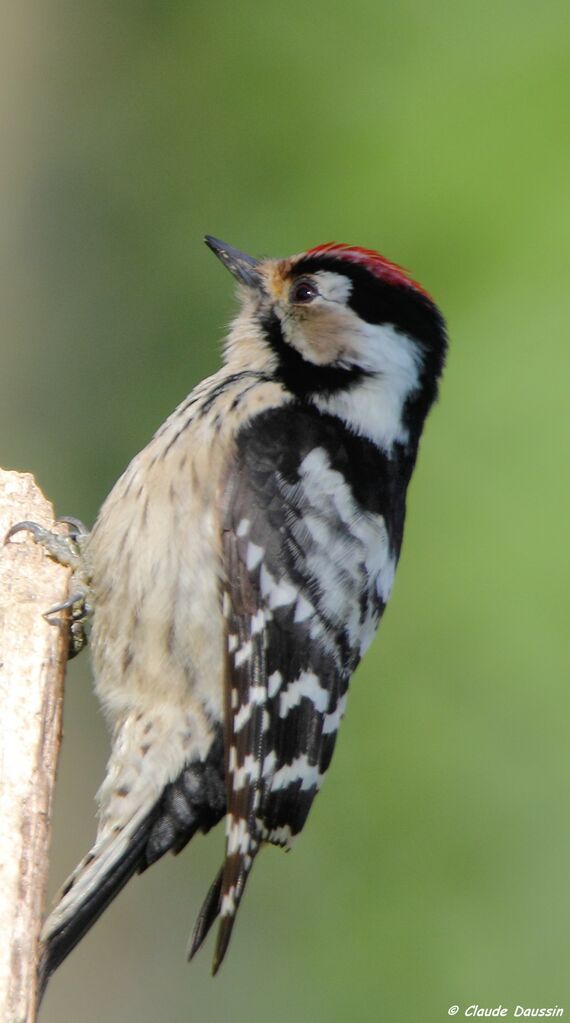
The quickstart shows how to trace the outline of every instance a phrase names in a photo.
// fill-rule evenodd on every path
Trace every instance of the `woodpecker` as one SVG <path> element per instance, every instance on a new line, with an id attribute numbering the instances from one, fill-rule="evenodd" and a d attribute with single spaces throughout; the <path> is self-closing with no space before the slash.
<path id="1" fill-rule="evenodd" d="M 178 853 L 198 831 L 206 832 L 226 817 L 226 856 L 205 900 L 190 943 L 189 957 L 197 951 L 217 917 L 220 921 L 212 971 L 216 972 L 225 954 L 252 863 L 265 842 L 287 848 L 302 829 L 330 763 L 351 676 L 372 639 L 390 594 L 403 537 L 406 494 L 426 416 L 436 397 L 447 346 L 445 322 L 429 294 L 400 267 L 371 250 L 340 243 L 323 244 L 290 258 L 257 260 L 209 236 L 205 242 L 239 282 L 240 309 L 226 339 L 224 367 L 194 388 L 130 464 L 107 498 L 91 533 L 73 530 L 69 543 L 80 560 L 92 614 L 90 642 L 96 689 L 112 730 L 112 750 L 99 796 L 99 824 L 94 846 L 68 880 L 43 930 L 42 986 L 129 879 L 169 852 Z"/>

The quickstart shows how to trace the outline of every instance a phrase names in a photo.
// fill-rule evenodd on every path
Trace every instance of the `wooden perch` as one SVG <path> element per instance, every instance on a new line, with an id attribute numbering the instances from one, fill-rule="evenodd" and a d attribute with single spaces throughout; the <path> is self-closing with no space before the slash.
<path id="1" fill-rule="evenodd" d="M 66 599 L 69 570 L 54 563 L 26 532 L 19 533 L 4 547 L 4 538 L 10 526 L 25 518 L 54 529 L 53 508 L 37 487 L 31 475 L 0 471 L 0 1020 L 4 1023 L 32 1023 L 36 1020 L 38 943 L 43 913 L 48 867 L 48 852 L 54 785 L 60 743 L 64 677 L 67 654 L 67 630 L 47 622 L 42 616 L 44 611 Z"/>

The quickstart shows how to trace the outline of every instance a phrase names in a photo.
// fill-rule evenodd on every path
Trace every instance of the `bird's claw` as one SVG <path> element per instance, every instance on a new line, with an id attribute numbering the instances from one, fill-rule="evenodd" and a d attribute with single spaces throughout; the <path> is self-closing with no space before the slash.
<path id="1" fill-rule="evenodd" d="M 66 535 L 55 533 L 33 521 L 25 520 L 15 524 L 9 529 L 4 541 L 5 544 L 9 543 L 13 536 L 19 532 L 25 531 L 31 534 L 35 542 L 42 546 L 46 551 L 56 562 L 73 570 L 79 569 L 82 565 L 80 542 L 81 535 L 85 535 L 86 531 L 82 533 L 74 529 Z M 79 521 L 74 519 L 74 523 Z"/>
<path id="2" fill-rule="evenodd" d="M 61 516 L 56 519 L 56 522 L 65 524 L 69 527 L 68 530 L 69 536 L 76 540 L 80 537 L 87 535 L 89 531 L 82 521 L 76 517 L 70 516 Z"/>
<path id="3" fill-rule="evenodd" d="M 19 532 L 24 531 L 30 533 L 35 542 L 42 546 L 56 562 L 72 570 L 70 585 L 71 593 L 67 599 L 55 605 L 43 613 L 43 617 L 52 624 L 58 626 L 64 624 L 63 619 L 51 617 L 61 611 L 69 611 L 69 617 L 66 623 L 69 629 L 69 648 L 68 655 L 70 659 L 77 655 L 88 643 L 86 625 L 93 611 L 88 601 L 89 589 L 89 580 L 86 574 L 81 545 L 82 539 L 88 535 L 87 529 L 78 518 L 64 516 L 56 520 L 68 526 L 68 535 L 58 534 L 32 521 L 26 520 L 17 523 L 10 528 L 4 540 L 5 544 L 9 543 L 12 537 Z"/>
<path id="4" fill-rule="evenodd" d="M 62 618 L 53 618 L 58 612 L 68 610 L 69 614 L 68 622 L 69 632 L 69 639 L 68 658 L 71 659 L 79 654 L 88 643 L 86 626 L 92 613 L 92 609 L 89 603 L 85 592 L 81 591 L 72 594 L 65 600 L 53 606 L 43 613 L 43 617 L 51 624 L 58 625 L 64 624 Z"/>

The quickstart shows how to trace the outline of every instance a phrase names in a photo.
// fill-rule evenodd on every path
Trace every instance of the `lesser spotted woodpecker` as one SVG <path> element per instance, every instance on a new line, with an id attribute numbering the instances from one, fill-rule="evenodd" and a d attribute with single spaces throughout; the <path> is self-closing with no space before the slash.
<path id="1" fill-rule="evenodd" d="M 433 300 L 405 271 L 373 251 L 332 242 L 287 259 L 256 260 L 208 236 L 207 244 L 238 280 L 241 307 L 226 340 L 224 367 L 196 387 L 131 463 L 106 500 L 91 533 L 78 537 L 92 608 L 91 648 L 96 689 L 112 728 L 112 753 L 99 795 L 99 826 L 94 846 L 69 879 L 44 928 L 43 984 L 129 879 L 169 851 L 178 853 L 196 833 L 226 819 L 226 856 L 199 914 L 189 952 L 193 956 L 219 915 L 214 972 L 223 960 L 252 863 L 264 842 L 287 847 L 302 828 L 329 766 L 345 705 L 350 678 L 374 634 L 390 594 L 402 542 L 406 495 L 425 418 L 436 396 L 446 350 L 445 324 Z"/>

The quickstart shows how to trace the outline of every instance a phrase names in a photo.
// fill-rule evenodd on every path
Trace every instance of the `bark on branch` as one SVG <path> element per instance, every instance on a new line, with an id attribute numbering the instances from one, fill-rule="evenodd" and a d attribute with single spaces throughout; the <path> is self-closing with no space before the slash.
<path id="1" fill-rule="evenodd" d="M 41 614 L 66 598 L 69 570 L 58 565 L 25 533 L 18 533 L 5 547 L 3 541 L 10 526 L 26 518 L 54 529 L 53 510 L 30 475 L 0 471 L 0 1020 L 4 1023 L 32 1023 L 36 1020 L 38 942 L 43 912 L 48 868 L 48 852 L 54 784 L 60 743 L 64 677 L 67 652 L 67 630 L 48 623 Z"/>

